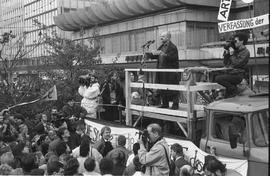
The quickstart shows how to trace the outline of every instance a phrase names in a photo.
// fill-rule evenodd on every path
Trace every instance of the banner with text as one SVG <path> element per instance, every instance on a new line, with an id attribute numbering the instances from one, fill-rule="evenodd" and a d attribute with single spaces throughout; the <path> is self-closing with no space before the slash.
<path id="1" fill-rule="evenodd" d="M 265 15 L 258 16 L 253 18 L 245 19 L 235 20 L 231 21 L 223 22 L 218 23 L 218 27 L 219 33 L 222 33 L 234 31 L 248 29 L 254 28 L 266 25 L 270 24 L 269 23 L 269 14 L 265 14 Z"/>
<path id="2" fill-rule="evenodd" d="M 175 143 L 178 143 L 183 146 L 184 150 L 184 154 L 187 161 L 191 162 L 191 164 L 195 162 L 197 166 L 197 170 L 196 171 L 197 173 L 201 173 L 204 162 L 204 157 L 210 154 L 208 154 L 197 147 L 195 144 L 188 140 L 175 139 L 171 138 L 167 138 L 165 137 L 166 140 L 169 145 L 171 145 Z M 132 148 L 133 144 L 137 142 L 139 135 L 139 130 L 135 129 L 136 128 L 125 127 L 121 127 L 113 125 L 108 125 L 111 129 L 112 140 L 111 141 L 114 147 L 115 145 L 116 147 L 118 136 L 120 135 L 124 135 L 127 139 L 126 145 L 127 149 L 131 150 L 132 152 Z M 222 163 L 226 164 L 226 169 L 231 169 L 237 172 L 243 176 L 247 176 L 248 164 L 247 160 L 234 159 L 230 158 L 221 157 L 217 157 Z M 86 119 L 85 122 L 87 126 L 87 131 L 86 133 L 92 138 L 93 142 L 94 142 L 100 139 L 100 134 L 101 128 L 105 126 L 104 124 L 96 122 L 89 120 Z"/>
<path id="3" fill-rule="evenodd" d="M 230 9 L 232 2 L 232 0 L 221 0 L 220 5 L 218 16 L 218 18 L 217 19 L 221 21 L 228 21 L 229 13 L 230 13 Z"/>

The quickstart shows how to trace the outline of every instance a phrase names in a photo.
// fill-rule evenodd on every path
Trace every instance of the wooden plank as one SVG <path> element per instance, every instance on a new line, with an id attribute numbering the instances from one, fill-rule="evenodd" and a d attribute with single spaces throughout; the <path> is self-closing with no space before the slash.
<path id="1" fill-rule="evenodd" d="M 147 72 L 182 72 L 186 69 L 142 69 L 142 71 Z M 141 70 L 139 69 L 126 69 L 124 70 L 129 72 L 132 71 L 137 71 L 137 72 Z"/>
<path id="2" fill-rule="evenodd" d="M 131 87 L 129 86 L 130 82 L 130 76 L 129 72 L 126 71 L 125 74 L 125 84 L 126 82 L 125 87 L 126 103 L 126 125 L 132 125 L 132 118 L 130 110 L 131 98 Z"/>
<path id="3" fill-rule="evenodd" d="M 187 117 L 187 110 L 185 109 L 173 110 L 169 109 L 161 108 L 146 106 L 134 105 L 130 105 L 130 109 L 139 111 L 148 112 L 152 112 L 161 114 L 165 114 L 174 116 Z"/>
<path id="4" fill-rule="evenodd" d="M 224 89 L 226 88 L 222 86 L 217 83 L 199 82 L 197 82 L 195 86 L 190 86 L 190 91 L 192 92 L 208 90 Z M 187 86 L 185 85 L 170 85 L 160 84 L 148 83 L 144 83 L 145 88 L 152 89 L 172 90 L 183 91 L 187 91 Z M 143 83 L 135 82 L 131 83 L 130 82 L 130 87 L 143 88 Z"/>

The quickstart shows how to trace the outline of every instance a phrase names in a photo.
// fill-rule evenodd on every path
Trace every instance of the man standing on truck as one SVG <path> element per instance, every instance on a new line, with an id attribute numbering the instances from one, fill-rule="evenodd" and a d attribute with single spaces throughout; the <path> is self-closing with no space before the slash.
<path id="1" fill-rule="evenodd" d="M 244 69 L 248 62 L 250 57 L 250 53 L 248 49 L 247 49 L 245 45 L 247 44 L 248 36 L 244 33 L 242 32 L 237 34 L 233 37 L 234 41 L 230 41 L 229 44 L 224 47 L 225 51 L 224 52 L 224 58 L 223 62 L 225 67 L 232 68 L 232 70 L 230 70 L 226 73 L 219 75 L 216 76 L 214 81 L 220 84 L 226 88 L 225 98 L 233 97 L 238 94 L 237 88 L 237 84 L 241 83 L 242 79 L 243 79 L 245 74 L 245 70 Z"/>
<path id="2" fill-rule="evenodd" d="M 178 69 L 179 67 L 178 49 L 177 48 L 171 41 L 171 34 L 168 30 L 167 32 L 162 32 L 160 35 L 160 39 L 162 43 L 158 48 L 159 49 L 150 52 L 146 52 L 147 57 L 151 58 L 152 59 L 157 59 L 157 68 L 160 69 Z M 162 103 L 161 108 L 169 108 L 169 101 L 173 101 L 172 109 L 178 109 L 179 107 L 179 92 L 177 91 L 160 90 L 159 93 L 162 100 Z M 156 75 L 156 83 L 163 84 L 179 84 L 180 78 L 180 76 L 176 73 L 157 72 Z"/>

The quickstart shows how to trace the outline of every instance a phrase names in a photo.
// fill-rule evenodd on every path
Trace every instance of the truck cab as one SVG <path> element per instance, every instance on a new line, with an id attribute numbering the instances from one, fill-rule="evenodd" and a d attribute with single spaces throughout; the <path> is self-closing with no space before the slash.
<path id="1" fill-rule="evenodd" d="M 206 132 L 200 142 L 200 148 L 209 153 L 220 156 L 231 158 L 244 159 L 248 161 L 248 175 L 251 176 L 255 175 L 266 176 L 268 175 L 269 151 L 269 113 L 268 94 L 263 96 L 237 96 L 232 98 L 216 101 L 207 105 L 205 109 L 206 113 Z"/>

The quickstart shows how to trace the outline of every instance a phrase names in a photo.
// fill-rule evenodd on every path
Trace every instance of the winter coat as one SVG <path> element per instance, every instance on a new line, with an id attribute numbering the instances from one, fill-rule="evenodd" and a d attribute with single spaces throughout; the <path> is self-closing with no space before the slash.
<path id="1" fill-rule="evenodd" d="M 145 176 L 146 175 L 150 175 L 155 176 L 159 175 L 160 176 L 168 176 L 169 174 L 169 167 L 166 156 L 165 151 L 169 157 L 169 148 L 167 142 L 163 139 L 161 139 L 153 145 L 153 146 L 148 153 L 143 144 L 140 145 L 140 149 L 138 152 L 139 159 L 140 163 L 146 166 Z"/>
<path id="2" fill-rule="evenodd" d="M 99 86 L 99 84 L 98 83 L 94 83 L 93 85 L 88 87 L 84 86 L 80 86 L 78 90 L 79 94 L 84 98 L 81 101 L 81 106 L 86 109 L 91 118 L 96 118 L 96 110 L 98 105 L 97 98 L 100 93 Z"/>

